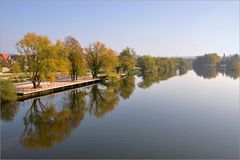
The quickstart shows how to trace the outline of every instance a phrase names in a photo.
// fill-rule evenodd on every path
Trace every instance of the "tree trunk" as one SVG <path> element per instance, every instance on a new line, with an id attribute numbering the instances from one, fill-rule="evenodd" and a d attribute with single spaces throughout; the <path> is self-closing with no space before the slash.
<path id="1" fill-rule="evenodd" d="M 42 81 L 38 81 L 37 86 L 35 87 L 39 87 L 41 82 Z"/>
<path id="2" fill-rule="evenodd" d="M 93 72 L 93 78 L 97 78 L 97 73 L 95 72 Z"/>
<path id="3" fill-rule="evenodd" d="M 93 70 L 92 72 L 92 77 L 95 78 L 96 78 L 96 74 Z"/>
<path id="4" fill-rule="evenodd" d="M 117 70 L 117 75 L 119 73 L 120 69 L 120 67 L 117 67 L 116 72 Z"/>
<path id="5" fill-rule="evenodd" d="M 33 80 L 32 79 L 33 87 L 34 88 L 38 87 L 37 86 L 36 82 Z"/>

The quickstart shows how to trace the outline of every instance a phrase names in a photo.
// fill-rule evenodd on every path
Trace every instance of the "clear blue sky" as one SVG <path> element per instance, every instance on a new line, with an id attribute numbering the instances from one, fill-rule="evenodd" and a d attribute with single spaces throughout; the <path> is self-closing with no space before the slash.
<path id="1" fill-rule="evenodd" d="M 63 39 L 70 35 L 78 39 L 82 47 L 86 47 L 91 43 L 98 41 L 102 42 L 117 51 L 119 51 L 128 46 L 134 48 L 138 54 L 146 54 L 162 56 L 192 56 L 199 55 L 210 52 L 224 53 L 229 54 L 239 53 L 239 1 L 163 1 L 125 0 L 121 1 L 107 0 L 103 1 L 59 0 L 0 0 L 0 52 L 17 53 L 15 45 L 17 41 L 23 37 L 28 32 L 35 32 L 39 34 L 47 35 L 54 43 L 58 39 Z"/>

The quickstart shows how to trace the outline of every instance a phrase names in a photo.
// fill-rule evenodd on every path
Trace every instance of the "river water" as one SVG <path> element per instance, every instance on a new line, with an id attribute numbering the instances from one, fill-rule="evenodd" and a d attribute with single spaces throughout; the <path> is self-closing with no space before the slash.
<path id="1" fill-rule="evenodd" d="M 151 75 L 140 77 L 129 77 L 113 84 L 105 85 L 99 84 L 81 88 L 70 90 L 20 102 L 8 104 L 1 107 L 1 158 L 15 158 L 19 159 L 34 158 L 109 158 L 162 158 L 166 159 L 179 158 L 183 159 L 187 158 L 196 159 L 239 159 L 239 77 L 231 77 L 218 73 L 211 76 L 202 76 L 191 70 L 182 76 L 178 75 L 167 75 L 161 76 Z"/>

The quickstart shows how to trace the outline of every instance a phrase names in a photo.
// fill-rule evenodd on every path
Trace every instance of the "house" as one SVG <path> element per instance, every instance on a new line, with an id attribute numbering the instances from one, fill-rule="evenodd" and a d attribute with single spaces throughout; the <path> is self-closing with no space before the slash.
<path id="1" fill-rule="evenodd" d="M 6 62 L 11 60 L 11 58 L 8 53 L 1 53 L 0 55 L 0 59 L 1 61 L 5 61 Z"/>

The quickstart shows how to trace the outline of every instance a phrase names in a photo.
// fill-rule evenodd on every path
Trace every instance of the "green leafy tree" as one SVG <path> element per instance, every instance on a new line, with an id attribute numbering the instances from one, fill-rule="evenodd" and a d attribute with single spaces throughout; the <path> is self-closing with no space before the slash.
<path id="1" fill-rule="evenodd" d="M 57 61 L 51 51 L 52 47 L 52 45 L 50 41 L 47 36 L 38 35 L 34 33 L 27 33 L 17 44 L 17 49 L 19 53 L 23 55 L 22 62 L 21 61 L 23 71 L 26 75 L 32 82 L 34 88 L 40 86 L 40 82 L 47 79 L 54 80 L 56 76 L 55 72 L 57 69 L 56 61 Z"/>
<path id="2" fill-rule="evenodd" d="M 113 72 L 118 62 L 117 56 L 116 55 L 112 49 L 106 47 L 106 45 L 99 42 L 97 42 L 92 44 L 86 49 L 85 57 L 88 65 L 88 66 L 91 71 L 93 78 L 96 78 L 100 72 L 106 73 L 108 74 L 115 73 Z"/>
<path id="3" fill-rule="evenodd" d="M 142 72 L 155 73 L 157 69 L 156 65 L 156 61 L 155 61 L 154 57 L 144 55 L 144 56 L 139 57 L 138 60 L 138 65 L 141 67 L 142 71 Z"/>
<path id="4" fill-rule="evenodd" d="M 208 54 L 204 54 L 206 55 L 196 57 L 196 58 L 193 62 L 193 67 L 198 67 L 207 66 L 211 66 L 215 67 L 220 62 L 221 58 L 220 56 L 219 56 L 215 53 L 212 53 Z"/>
<path id="5" fill-rule="evenodd" d="M 65 42 L 66 50 L 68 54 L 68 58 L 70 65 L 70 71 L 71 79 L 73 80 L 77 80 L 77 77 L 80 75 L 85 75 L 86 73 L 86 64 L 83 53 L 83 49 L 81 47 L 79 42 L 74 38 L 70 36 L 66 38 L 65 37 Z"/>
<path id="6" fill-rule="evenodd" d="M 70 73 L 70 62 L 69 62 L 67 49 L 65 45 L 65 43 L 60 40 L 57 40 L 55 44 L 52 48 L 52 54 L 54 54 L 54 55 L 56 62 L 55 60 L 55 65 L 59 67 L 56 68 L 57 72 L 59 72 L 64 75 L 66 75 Z"/>
<path id="7" fill-rule="evenodd" d="M 9 101 L 13 101 L 17 99 L 16 89 L 12 83 L 11 81 L 7 80 L 0 80 L 0 92 L 1 100 L 1 104 Z"/>
<path id="8" fill-rule="evenodd" d="M 117 67 L 117 71 L 118 73 L 121 67 L 122 69 L 124 73 L 128 71 L 133 70 L 133 69 L 136 65 L 136 54 L 134 50 L 129 48 L 128 46 L 127 48 L 123 49 L 122 53 L 121 51 L 119 57 L 120 66 L 118 69 Z"/>

